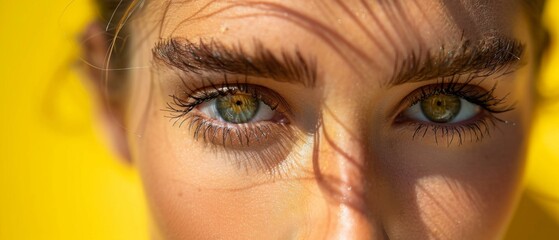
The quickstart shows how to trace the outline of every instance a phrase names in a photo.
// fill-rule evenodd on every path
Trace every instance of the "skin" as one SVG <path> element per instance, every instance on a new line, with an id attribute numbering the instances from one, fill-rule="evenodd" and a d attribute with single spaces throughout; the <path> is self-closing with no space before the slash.
<path id="1" fill-rule="evenodd" d="M 290 14 L 243 4 L 251 1 L 196 1 L 176 2 L 166 11 L 166 1 L 150 1 L 129 24 L 131 53 L 128 92 L 125 107 L 116 113 L 123 117 L 124 131 L 113 133 L 113 137 L 129 158 L 141 174 L 153 218 L 153 239 L 497 239 L 502 236 L 516 204 L 521 186 L 527 133 L 531 122 L 531 86 L 534 70 L 533 43 L 527 30 L 526 16 L 519 3 L 510 0 L 482 1 L 369 1 L 370 13 L 357 1 L 343 1 L 349 13 L 334 1 L 270 1 L 265 3 L 277 3 L 319 22 L 357 48 L 357 52 L 338 42 L 333 44 L 293 20 Z M 274 54 L 297 48 L 304 55 L 317 60 L 317 83 L 312 87 L 294 83 L 273 81 L 262 77 L 249 77 L 246 82 L 273 90 L 289 104 L 289 130 L 265 143 L 250 147 L 263 149 L 287 138 L 287 147 L 274 157 L 254 153 L 249 150 L 232 150 L 225 147 L 215 147 L 201 139 L 196 140 L 187 125 L 180 126 L 163 110 L 172 99 L 168 96 L 184 91 L 180 76 L 190 80 L 192 86 L 203 87 L 198 76 L 169 67 L 154 58 L 151 50 L 159 39 L 215 39 L 227 46 L 239 45 L 251 53 L 255 38 Z M 491 89 L 496 82 L 500 82 L 493 95 L 501 99 L 508 94 L 507 103 L 515 103 L 514 110 L 494 115 L 509 123 L 499 122 L 487 129 L 490 134 L 477 141 L 467 134 L 461 143 L 429 132 L 423 137 L 413 137 L 414 128 L 395 124 L 395 117 L 407 108 L 401 101 L 419 87 L 437 83 L 437 79 L 389 87 L 385 84 L 394 74 L 394 65 L 409 52 L 438 49 L 442 46 L 458 46 L 463 39 L 479 40 L 498 35 L 520 40 L 525 46 L 521 67 L 508 75 L 495 74 L 480 82 L 480 88 Z M 267 157 L 277 163 L 272 169 L 257 169 L 255 162 Z M 185 20 L 189 16 L 200 16 L 196 19 Z"/>

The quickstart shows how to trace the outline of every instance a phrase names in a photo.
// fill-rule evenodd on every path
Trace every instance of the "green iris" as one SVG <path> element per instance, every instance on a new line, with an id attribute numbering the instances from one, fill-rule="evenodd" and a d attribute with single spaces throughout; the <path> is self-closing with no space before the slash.
<path id="1" fill-rule="evenodd" d="M 455 118 L 458 114 L 460 112 L 461 106 L 460 98 L 456 96 L 450 95 L 440 94 L 431 96 L 421 102 L 421 109 L 423 113 L 430 121 L 440 123 L 445 123 L 449 122 Z"/>
<path id="2" fill-rule="evenodd" d="M 246 123 L 250 121 L 256 114 L 258 112 L 260 101 L 254 97 L 250 95 L 244 94 L 237 94 L 216 98 L 216 107 L 218 112 L 220 116 L 224 120 L 228 122 L 237 124 Z"/>

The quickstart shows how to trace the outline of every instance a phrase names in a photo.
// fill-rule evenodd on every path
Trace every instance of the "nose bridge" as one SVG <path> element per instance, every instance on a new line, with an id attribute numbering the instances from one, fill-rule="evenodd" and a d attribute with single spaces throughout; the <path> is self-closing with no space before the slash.
<path id="1" fill-rule="evenodd" d="M 342 115 L 348 117 L 347 119 L 330 111 L 324 111 L 322 119 L 322 123 L 315 139 L 315 152 L 313 161 L 318 184 L 324 197 L 328 200 L 328 222 L 327 239 L 383 239 L 383 233 L 381 225 L 374 212 L 374 206 L 371 200 L 366 198 L 369 194 L 372 179 L 367 168 L 369 159 L 366 129 L 361 129 L 357 119 L 350 119 L 350 115 Z"/>
<path id="2" fill-rule="evenodd" d="M 368 181 L 366 172 L 366 168 L 368 164 L 367 151 L 366 130 L 362 129 L 356 119 L 348 115 L 339 115 L 327 108 L 322 117 L 322 123 L 317 135 L 316 142 L 318 149 L 315 161 L 315 170 L 320 172 L 324 181 L 323 186 L 324 190 L 330 191 L 330 195 L 338 200 L 355 208 L 361 208 L 367 191 L 366 186 Z"/>

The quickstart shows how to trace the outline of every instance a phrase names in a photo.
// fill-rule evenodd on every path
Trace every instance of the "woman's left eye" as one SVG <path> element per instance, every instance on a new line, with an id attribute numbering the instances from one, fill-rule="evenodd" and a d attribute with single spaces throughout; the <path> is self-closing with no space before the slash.
<path id="1" fill-rule="evenodd" d="M 469 120 L 475 117 L 480 113 L 481 109 L 479 105 L 470 102 L 463 98 L 450 94 L 435 94 L 419 101 L 404 111 L 402 115 L 407 118 L 423 122 L 429 122 L 442 124 L 453 123 L 457 123 Z"/>
<path id="2" fill-rule="evenodd" d="M 198 106 L 199 111 L 212 119 L 223 121 L 228 123 L 237 124 L 251 123 L 255 122 L 268 121 L 272 121 L 276 113 L 270 106 L 251 94 L 245 93 L 237 93 L 218 97 L 217 97 L 203 103 Z"/>

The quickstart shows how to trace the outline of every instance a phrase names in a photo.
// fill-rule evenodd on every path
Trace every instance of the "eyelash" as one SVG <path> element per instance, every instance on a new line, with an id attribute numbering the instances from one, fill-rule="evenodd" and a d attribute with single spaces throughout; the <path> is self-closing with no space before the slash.
<path id="1" fill-rule="evenodd" d="M 171 113 L 170 117 L 175 119 L 175 124 L 178 123 L 181 125 L 186 121 L 185 116 L 201 104 L 221 96 L 233 95 L 237 93 L 242 93 L 249 94 L 253 97 L 264 102 L 266 104 L 271 107 L 272 110 L 277 110 L 286 115 L 290 114 L 289 108 L 287 102 L 280 96 L 276 93 L 264 87 L 239 82 L 229 83 L 226 74 L 224 77 L 224 84 L 220 85 L 216 85 L 208 79 L 203 82 L 208 83 L 197 91 L 187 85 L 186 81 L 182 81 L 184 89 L 182 92 L 181 96 L 175 94 L 169 96 L 172 98 L 172 102 L 167 103 L 167 111 Z"/>
<path id="2" fill-rule="evenodd" d="M 460 76 L 454 76 L 446 78 L 442 78 L 438 83 L 425 86 L 418 89 L 409 94 L 401 103 L 408 108 L 432 96 L 440 94 L 452 95 L 466 100 L 471 103 L 481 107 L 481 112 L 473 119 L 458 123 L 447 123 L 443 124 L 431 122 L 426 122 L 408 119 L 400 113 L 395 120 L 395 124 L 403 124 L 413 127 L 414 129 L 412 138 L 415 139 L 419 136 L 423 138 L 427 136 L 430 130 L 436 144 L 440 143 L 439 136 L 446 140 L 447 145 L 453 144 L 457 135 L 460 146 L 468 135 L 471 142 L 478 142 L 483 140 L 485 136 L 490 136 L 490 130 L 499 122 L 508 123 L 494 115 L 514 110 L 514 105 L 508 105 L 506 102 L 508 94 L 501 98 L 494 97 L 497 87 L 496 83 L 490 90 L 486 90 L 479 86 L 483 79 L 478 83 L 472 82 L 479 77 L 470 75 L 465 83 L 459 83 Z"/>
<path id="3" fill-rule="evenodd" d="M 287 102 L 278 94 L 267 88 L 246 83 L 229 83 L 225 76 L 225 83 L 221 85 L 213 84 L 210 80 L 204 81 L 208 84 L 198 90 L 190 87 L 183 81 L 184 88 L 181 94 L 170 95 L 172 101 L 167 103 L 166 111 L 170 113 L 169 117 L 174 120 L 174 124 L 181 126 L 187 122 L 189 131 L 191 131 L 195 140 L 203 140 L 209 147 L 226 149 L 228 155 L 234 155 L 234 163 L 238 169 L 244 169 L 247 173 L 254 169 L 271 173 L 271 175 L 284 175 L 289 166 L 285 165 L 280 166 L 291 152 L 292 147 L 296 147 L 299 132 L 288 123 L 291 112 Z M 227 123 L 206 117 L 196 112 L 196 108 L 201 104 L 221 96 L 232 95 L 237 93 L 249 94 L 268 105 L 273 110 L 278 112 L 284 119 L 279 122 L 260 122 L 240 124 Z"/>
<path id="4" fill-rule="evenodd" d="M 286 101 L 278 94 L 267 88 L 246 83 L 228 83 L 227 75 L 223 75 L 224 84 L 218 85 L 213 83 L 209 78 L 205 80 L 202 88 L 189 87 L 184 80 L 180 94 L 170 95 L 172 101 L 167 103 L 167 111 L 171 114 L 167 116 L 174 120 L 174 124 L 181 126 L 188 121 L 188 128 L 193 134 L 195 140 L 202 139 L 211 149 L 220 147 L 226 150 L 227 156 L 234 155 L 233 161 L 238 169 L 243 169 L 248 172 L 254 169 L 260 172 L 268 172 L 272 176 L 286 174 L 291 166 L 282 164 L 298 143 L 296 139 L 304 139 L 303 134 L 290 124 L 291 111 Z M 415 90 L 402 100 L 400 105 L 406 109 L 434 95 L 440 94 L 455 95 L 481 107 L 482 111 L 473 119 L 463 122 L 451 124 L 441 124 L 430 122 L 424 122 L 403 117 L 401 112 L 393 123 L 413 127 L 413 140 L 419 136 L 425 138 L 431 130 L 436 144 L 440 143 L 440 138 L 446 139 L 447 145 L 452 144 L 457 136 L 459 144 L 463 143 L 465 138 L 470 137 L 470 141 L 481 141 L 498 122 L 506 122 L 498 118 L 495 114 L 511 111 L 514 107 L 506 104 L 507 95 L 501 98 L 495 98 L 496 84 L 489 90 L 482 89 L 479 83 L 472 83 L 478 77 L 471 77 L 463 83 L 459 83 L 460 75 L 441 79 L 438 83 L 425 86 Z M 284 116 L 287 121 L 279 122 L 261 122 L 241 124 L 232 124 L 209 118 L 193 111 L 201 104 L 221 96 L 231 95 L 238 93 L 250 94 Z"/>

